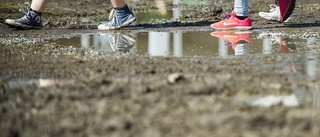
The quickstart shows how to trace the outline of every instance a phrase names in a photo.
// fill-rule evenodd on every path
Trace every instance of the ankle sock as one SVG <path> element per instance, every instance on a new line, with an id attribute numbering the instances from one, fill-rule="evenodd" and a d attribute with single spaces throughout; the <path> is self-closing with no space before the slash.
<path id="1" fill-rule="evenodd" d="M 41 16 L 42 14 L 42 12 L 40 12 L 36 11 L 31 8 L 29 8 L 29 11 L 33 11 L 33 12 L 37 14 L 35 15 Z"/>
<path id="2" fill-rule="evenodd" d="M 121 15 L 122 14 L 132 14 L 132 12 L 129 8 L 127 4 L 123 7 L 121 8 L 114 8 L 116 12 L 117 13 Z"/>
<path id="3" fill-rule="evenodd" d="M 248 16 L 236 16 L 237 18 L 241 20 L 245 20 Z"/>

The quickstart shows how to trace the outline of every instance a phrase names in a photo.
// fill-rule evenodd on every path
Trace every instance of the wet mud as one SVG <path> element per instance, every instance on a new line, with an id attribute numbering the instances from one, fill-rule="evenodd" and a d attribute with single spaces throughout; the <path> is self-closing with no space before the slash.
<path id="1" fill-rule="evenodd" d="M 319 137 L 320 118 L 319 113 L 320 108 L 319 73 L 319 43 L 307 44 L 296 48 L 289 45 L 287 49 L 297 52 L 286 54 L 253 54 L 242 56 L 221 57 L 217 56 L 176 57 L 166 56 L 149 56 L 126 54 L 93 52 L 89 54 L 85 51 L 48 42 L 48 40 L 73 37 L 88 33 L 106 33 L 96 29 L 97 24 L 106 19 L 111 6 L 103 0 L 89 0 L 71 1 L 55 0 L 48 4 L 48 9 L 44 15 L 45 28 L 38 30 L 18 30 L 9 28 L 3 23 L 6 18 L 16 18 L 21 16 L 17 0 L 4 0 L 0 8 L 0 49 L 0 132 L 3 137 L 48 136 L 65 136 L 69 137 L 90 136 L 172 136 L 176 137 L 193 136 L 297 136 Z M 222 19 L 222 15 L 232 11 L 232 1 L 221 0 L 208 2 L 204 5 L 190 6 L 182 4 L 176 5 L 169 1 L 164 1 L 164 7 L 168 9 L 178 7 L 193 10 L 187 14 L 181 15 L 178 19 L 168 20 L 166 22 L 138 23 L 132 26 L 111 32 L 116 33 L 134 33 L 155 31 L 165 32 L 186 31 L 213 32 L 209 25 Z M 310 38 L 319 39 L 320 22 L 319 15 L 320 6 L 317 0 L 297 1 L 296 9 L 292 16 L 294 21 L 290 23 L 281 23 L 263 20 L 256 14 L 262 10 L 267 12 L 272 1 L 256 0 L 250 0 L 250 15 L 253 20 L 254 31 L 258 33 L 269 32 L 285 33 L 291 39 L 306 39 Z M 159 7 L 153 6 L 155 1 L 128 1 L 134 12 L 158 10 Z"/>

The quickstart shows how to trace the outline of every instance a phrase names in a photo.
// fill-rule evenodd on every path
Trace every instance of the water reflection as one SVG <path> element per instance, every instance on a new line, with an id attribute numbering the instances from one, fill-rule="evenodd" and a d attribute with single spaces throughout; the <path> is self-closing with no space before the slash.
<path id="1" fill-rule="evenodd" d="M 91 46 L 91 36 L 89 35 L 82 35 L 80 41 L 82 49 L 87 50 L 93 50 L 99 52 L 112 52 L 129 53 L 134 46 L 136 42 L 135 38 L 129 34 L 113 33 L 104 33 L 102 34 L 95 34 L 92 36 L 92 40 L 93 44 Z"/>
<path id="2" fill-rule="evenodd" d="M 212 32 L 211 35 L 220 39 L 219 44 L 220 51 L 219 49 L 220 56 L 227 56 L 227 48 L 225 47 L 231 46 L 234 51 L 234 55 L 244 55 L 249 53 L 249 44 L 247 43 L 251 42 L 251 35 L 252 31 L 241 31 L 237 32 L 231 31 L 219 31 L 215 32 Z"/>
<path id="3" fill-rule="evenodd" d="M 148 35 L 149 46 L 148 47 L 148 55 L 153 56 L 169 56 L 170 54 L 170 33 L 168 32 L 149 32 Z M 173 55 L 179 57 L 183 56 L 183 51 L 182 42 L 183 36 L 182 38 L 182 33 L 181 31 L 177 31 L 177 32 L 173 34 L 173 47 L 174 47 L 173 51 Z M 172 15 L 174 19 L 179 18 L 181 15 L 181 10 L 179 7 L 175 7 L 172 11 L 173 12 Z M 165 14 L 166 12 L 165 8 L 163 8 L 164 6 L 163 1 L 156 1 L 156 4 L 160 12 L 161 13 Z M 173 4 L 177 6 L 180 2 L 180 0 L 173 0 Z"/>
<path id="4" fill-rule="evenodd" d="M 286 54 L 290 53 L 290 51 L 296 50 L 296 45 L 291 43 L 290 40 L 291 39 L 282 38 L 281 36 L 275 35 L 275 36 L 273 35 L 272 34 L 270 39 L 265 39 L 269 41 L 269 45 L 271 47 L 273 45 L 279 45 L 275 47 L 279 47 L 279 53 L 282 54 Z M 287 58 L 287 59 L 282 62 L 282 72 L 285 73 L 296 73 L 297 71 L 295 66 L 296 66 L 294 61 L 295 60 L 290 57 Z M 267 45 L 263 46 L 265 47 L 269 47 Z M 263 43 L 266 44 L 267 44 L 268 43 Z"/>
<path id="5" fill-rule="evenodd" d="M 293 90 L 293 93 L 290 95 L 282 95 L 286 93 L 278 95 L 270 95 L 259 97 L 255 97 L 255 99 L 251 99 L 247 100 L 247 103 L 252 106 L 269 107 L 280 105 L 288 107 L 296 107 L 302 104 L 308 104 L 312 101 L 312 106 L 317 110 L 315 114 L 317 114 L 320 107 L 319 85 L 311 83 L 308 86 L 308 91 L 298 88 Z M 219 38 L 219 56 L 228 56 L 228 48 L 230 47 L 234 50 L 234 55 L 243 55 L 250 54 L 249 45 L 252 40 L 252 32 L 248 31 L 218 31 L 213 33 L 212 31 L 211 36 Z M 298 60 L 292 56 L 289 56 L 276 63 L 281 65 L 275 65 L 276 69 L 279 66 L 282 73 L 292 74 L 303 73 L 311 80 L 316 79 L 317 77 L 317 61 L 318 56 L 312 52 L 306 54 L 307 57 L 302 60 Z M 286 37 L 283 37 L 281 33 L 268 33 L 267 36 L 260 36 L 265 34 L 261 33 L 259 37 L 263 37 L 262 42 L 262 54 L 274 54 L 274 52 L 278 52 L 278 54 L 285 54 L 294 53 L 297 49 L 296 40 L 291 39 Z M 316 39 L 312 38 L 308 38 L 306 44 L 313 47 L 313 44 Z M 296 78 L 300 77 L 294 75 L 295 79 Z M 295 67 L 298 66 L 299 70 Z"/>
<path id="6" fill-rule="evenodd" d="M 318 57 L 316 54 L 313 53 L 316 51 L 312 51 L 312 50 L 307 53 L 307 57 L 305 61 L 306 73 L 306 74 L 310 79 L 314 80 L 318 78 Z M 319 114 L 317 113 L 320 109 L 320 92 L 319 85 L 316 83 L 310 83 L 308 90 L 311 94 L 312 92 L 313 107 L 314 107 L 316 111 L 314 115 Z M 313 37 L 307 39 L 307 43 L 306 46 L 311 49 L 315 49 L 314 48 L 317 44 L 317 39 Z"/>
<path id="7" fill-rule="evenodd" d="M 65 47 L 70 47 L 82 50 L 97 52 L 104 52 L 108 53 L 113 52 L 122 52 L 120 49 L 124 46 L 114 46 L 122 43 L 117 43 L 119 39 L 128 40 L 125 52 L 134 55 L 161 56 L 172 56 L 176 57 L 195 56 L 220 56 L 225 57 L 229 56 L 255 54 L 253 55 L 263 54 L 267 55 L 272 54 L 284 54 L 300 52 L 301 53 L 311 51 L 314 49 L 316 44 L 307 44 L 310 43 L 314 43 L 312 39 L 304 40 L 306 39 L 294 39 L 287 37 L 280 37 L 280 35 L 270 35 L 262 37 L 259 33 L 253 31 L 239 32 L 207 32 L 203 31 L 199 32 L 189 32 L 178 30 L 175 32 L 156 32 L 156 31 L 132 33 L 112 33 L 108 32 L 104 33 L 84 34 L 79 37 L 63 38 L 50 41 L 52 42 Z M 313 52 L 309 54 L 310 61 L 306 62 L 314 65 L 314 63 L 319 61 L 315 59 L 312 59 L 315 53 Z M 296 71 L 291 67 L 287 67 L 292 71 Z M 295 64 L 288 61 L 288 64 Z M 298 50 L 297 46 L 302 48 Z M 312 46 L 310 48 L 306 45 Z"/>

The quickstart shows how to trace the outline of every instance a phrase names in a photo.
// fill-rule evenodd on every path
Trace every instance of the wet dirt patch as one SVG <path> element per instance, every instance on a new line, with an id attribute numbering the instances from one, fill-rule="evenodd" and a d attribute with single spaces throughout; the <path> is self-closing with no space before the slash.
<path id="1" fill-rule="evenodd" d="M 256 14 L 263 6 L 267 11 L 269 2 L 259 0 L 251 2 L 251 13 L 257 33 L 266 32 L 267 35 L 253 37 L 252 41 L 260 40 L 260 44 L 252 45 L 262 48 L 259 52 L 272 54 L 252 54 L 240 56 L 234 56 L 232 46 L 227 46 L 231 55 L 226 57 L 212 56 L 191 56 L 185 57 L 143 56 L 131 54 L 116 54 L 112 53 L 96 54 L 86 54 L 85 50 L 79 50 L 73 46 L 67 46 L 47 42 L 52 39 L 81 37 L 82 34 L 107 33 L 93 29 L 66 29 L 64 24 L 59 30 L 53 25 L 40 30 L 25 31 L 10 29 L 2 24 L 0 34 L 1 41 L 0 46 L 0 131 L 2 136 L 127 136 L 279 136 L 312 136 L 317 137 L 319 133 L 319 111 L 320 107 L 319 90 L 319 34 L 318 15 L 312 12 L 317 10 L 313 3 L 317 0 L 300 1 L 294 16 L 297 20 L 291 24 L 280 24 L 259 19 Z M 210 36 L 211 30 L 209 26 L 198 25 L 192 26 L 172 26 L 167 26 L 160 28 L 156 25 L 140 29 L 128 28 L 114 32 L 127 33 L 145 33 L 137 37 L 139 45 L 139 37 L 146 37 L 150 31 L 168 33 L 172 35 L 178 31 L 189 32 L 196 31 L 197 35 L 205 33 L 204 38 L 217 39 Z M 70 22 L 81 19 L 67 17 L 79 13 L 56 6 L 67 7 L 75 1 L 56 1 L 52 3 L 52 12 L 61 8 L 61 12 L 53 12 L 60 16 L 63 12 L 67 19 L 61 18 L 62 21 Z M 265 43 L 270 43 L 274 33 L 279 33 L 286 43 L 263 47 L 263 39 L 270 39 Z M 89 13 L 100 9 L 103 14 L 108 12 L 104 5 L 95 6 L 98 0 L 86 5 Z M 222 13 L 231 11 L 232 2 L 214 1 L 214 5 L 223 7 Z M 285 106 L 285 97 L 293 97 L 298 104 L 294 106 Z M 39 79 L 49 82 L 53 80 L 62 81 L 42 88 Z M 72 5 L 80 9 L 85 1 Z M 55 20 L 57 16 L 47 17 L 48 22 Z M 10 83 L 17 86 L 9 88 Z"/>

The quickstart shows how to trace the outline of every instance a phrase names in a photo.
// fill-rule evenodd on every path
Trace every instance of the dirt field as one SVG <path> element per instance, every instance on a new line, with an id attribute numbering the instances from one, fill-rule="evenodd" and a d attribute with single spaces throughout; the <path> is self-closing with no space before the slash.
<path id="1" fill-rule="evenodd" d="M 176 137 L 221 136 L 248 137 L 281 136 L 299 137 L 303 136 L 316 137 L 320 136 L 320 99 L 319 95 L 320 75 L 317 70 L 315 77 L 308 77 L 306 68 L 297 67 L 297 73 L 289 73 L 281 71 L 280 67 L 283 62 L 295 62 L 303 66 L 311 59 L 320 60 L 319 55 L 320 48 L 317 44 L 311 53 L 302 53 L 282 55 L 253 55 L 223 58 L 219 57 L 155 57 L 107 54 L 99 55 L 87 55 L 80 51 L 57 51 L 60 45 L 50 45 L 46 40 L 59 37 L 67 37 L 79 33 L 89 33 L 96 32 L 96 22 L 81 22 L 81 18 L 93 18 L 98 21 L 105 19 L 111 6 L 103 0 L 80 0 L 76 2 L 68 0 L 52 0 L 43 16 L 45 28 L 40 30 L 17 30 L 9 28 L 3 23 L 6 18 L 15 18 L 21 16 L 16 0 L 2 0 L 0 8 L 0 102 L 0 137 L 40 137 L 63 136 L 70 137 L 123 136 L 152 137 L 169 136 Z M 255 31 L 274 31 L 291 33 L 293 38 L 320 37 L 320 6 L 318 0 L 311 0 L 297 1 L 296 9 L 293 15 L 294 22 L 283 24 L 263 20 L 259 18 L 257 13 L 262 10 L 267 11 L 272 1 L 256 0 L 250 0 L 250 14 L 252 18 Z M 218 0 L 207 5 L 198 7 L 199 11 L 189 14 L 200 22 L 178 23 L 167 22 L 160 28 L 155 24 L 138 24 L 118 31 L 123 33 L 142 31 L 171 31 L 180 30 L 197 31 L 210 30 L 209 24 L 220 20 L 223 13 L 230 12 L 232 8 L 232 1 Z M 253 101 L 270 95 L 286 97 L 294 95 L 300 103 L 294 106 L 287 106 L 284 101 L 270 107 L 254 106 Z M 127 1 L 135 12 L 144 9 L 153 9 L 152 5 L 153 1 Z M 175 6 L 167 2 L 167 8 Z"/>

